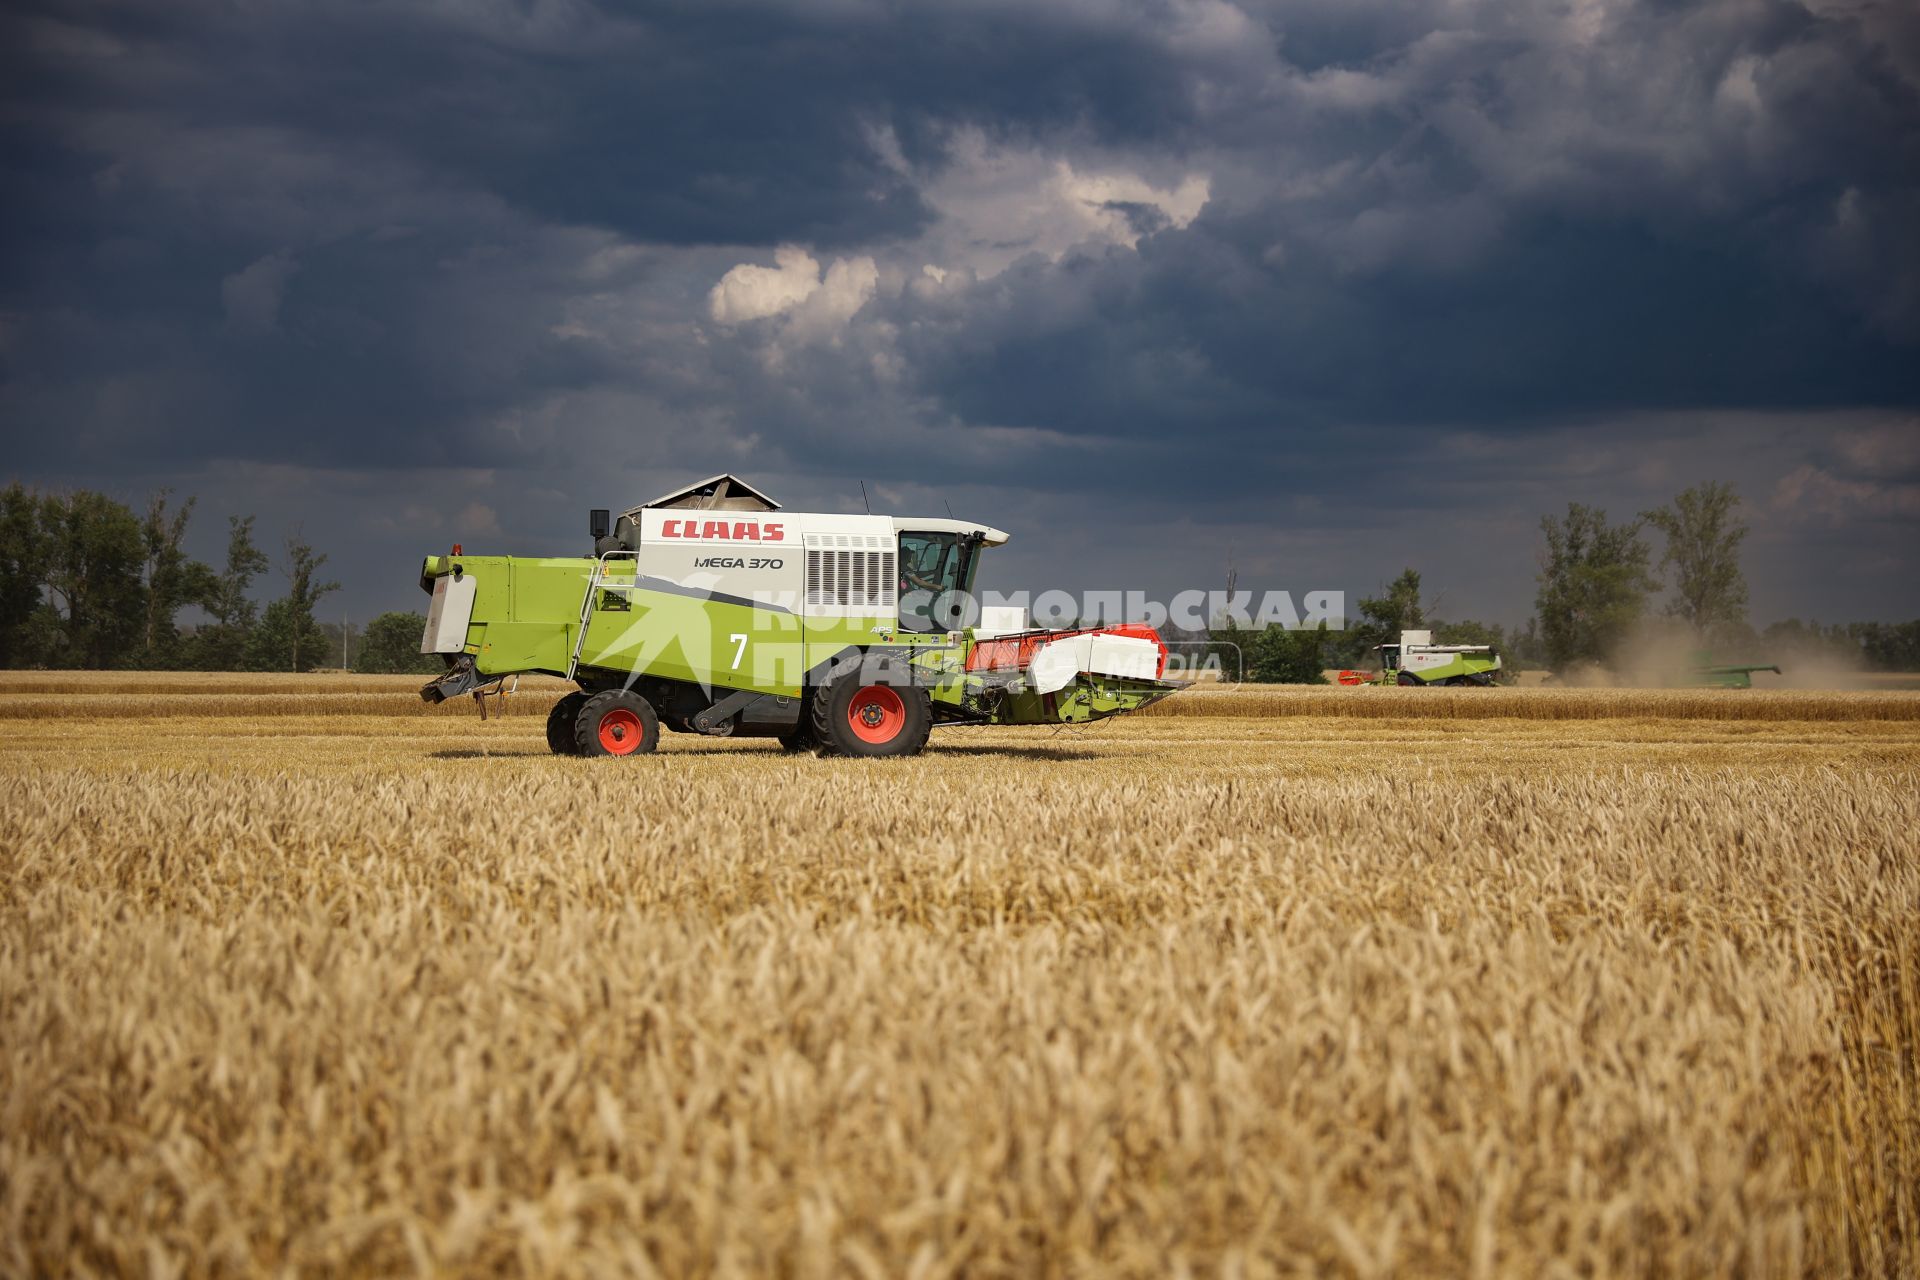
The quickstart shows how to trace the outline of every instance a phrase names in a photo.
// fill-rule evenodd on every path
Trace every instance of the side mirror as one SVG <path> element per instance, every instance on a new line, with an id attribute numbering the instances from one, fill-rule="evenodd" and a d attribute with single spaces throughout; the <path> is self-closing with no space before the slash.
<path id="1" fill-rule="evenodd" d="M 608 536 L 611 527 L 610 509 L 590 509 L 590 536 L 596 540 Z"/>

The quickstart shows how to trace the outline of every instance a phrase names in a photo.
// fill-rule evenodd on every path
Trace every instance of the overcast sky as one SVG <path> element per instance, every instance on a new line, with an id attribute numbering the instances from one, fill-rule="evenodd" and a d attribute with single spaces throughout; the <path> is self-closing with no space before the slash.
<path id="1" fill-rule="evenodd" d="M 718 470 L 735 470 L 795 509 L 858 509 L 864 479 L 879 511 L 979 517 L 1016 535 L 988 569 L 997 586 L 1171 590 L 1218 585 L 1231 559 L 1243 586 L 1367 590 L 1415 565 L 1449 616 L 1520 622 L 1531 612 L 1540 514 L 1584 500 L 1624 517 L 1700 480 L 1731 480 L 1746 498 L 1755 620 L 1920 615 L 1920 7 L 1909 3 L 1412 0 L 685 3 L 15 3 L 0 21 L 6 234 L 0 274 L 0 480 L 103 489 L 138 505 L 159 485 L 201 499 L 192 549 L 216 559 L 228 512 L 254 512 L 265 542 L 299 527 L 346 585 L 327 613 L 420 607 L 418 557 L 447 547 L 546 555 L 583 551 L 587 507 L 622 507 Z"/>

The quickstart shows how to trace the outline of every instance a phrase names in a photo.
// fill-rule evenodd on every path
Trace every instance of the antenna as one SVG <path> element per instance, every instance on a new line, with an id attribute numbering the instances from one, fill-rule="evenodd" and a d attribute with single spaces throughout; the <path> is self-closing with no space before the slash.
<path id="1" fill-rule="evenodd" d="M 943 501 L 950 519 L 955 518 L 951 508 L 950 501 L 945 499 L 943 495 Z"/>
<path id="2" fill-rule="evenodd" d="M 860 485 L 863 501 L 863 505 L 865 505 L 867 514 L 871 515 L 871 508 L 863 480 L 860 480 Z"/>

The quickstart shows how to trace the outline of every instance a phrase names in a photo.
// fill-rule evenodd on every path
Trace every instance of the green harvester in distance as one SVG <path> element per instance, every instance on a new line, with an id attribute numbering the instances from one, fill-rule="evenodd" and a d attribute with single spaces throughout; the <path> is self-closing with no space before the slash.
<path id="1" fill-rule="evenodd" d="M 1781 667 L 1771 664 L 1742 665 L 1738 664 L 1714 664 L 1708 651 L 1697 651 L 1691 655 L 1690 664 L 1685 673 L 1673 682 L 1676 687 L 1694 687 L 1748 689 L 1752 687 L 1754 673 L 1768 672 L 1781 675 Z"/>
<path id="2" fill-rule="evenodd" d="M 424 560 L 419 583 L 432 599 L 420 650 L 442 656 L 448 670 L 421 691 L 429 703 L 471 693 L 482 709 L 519 674 L 544 673 L 578 684 L 554 706 L 547 725 L 548 746 L 560 755 L 632 755 L 654 751 L 662 728 L 707 736 L 770 737 L 787 749 L 853 757 L 917 754 L 936 725 L 1073 725 L 1138 710 L 1177 691 L 1164 678 L 1168 651 L 1152 627 L 1136 624 L 1065 630 L 1036 629 L 1021 608 L 973 608 L 975 582 L 985 551 L 1007 542 L 1008 534 L 980 523 L 951 519 L 790 512 L 739 478 L 723 473 L 621 513 L 591 512 L 592 555 L 565 559 L 466 554 L 461 546 Z"/>

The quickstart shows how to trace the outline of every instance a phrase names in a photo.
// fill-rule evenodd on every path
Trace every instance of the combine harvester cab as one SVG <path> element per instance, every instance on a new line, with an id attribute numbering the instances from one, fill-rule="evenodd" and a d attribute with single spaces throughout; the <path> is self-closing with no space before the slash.
<path id="1" fill-rule="evenodd" d="M 661 731 L 777 738 L 787 749 L 859 756 L 909 755 L 920 751 L 935 724 L 1075 725 L 1142 708 L 1178 689 L 1163 680 L 1168 652 L 1152 628 L 1134 625 L 1058 631 L 1032 629 L 1019 609 L 989 609 L 968 617 L 981 555 L 1009 535 L 961 520 L 788 512 L 734 476 L 720 475 L 611 517 L 593 512 L 594 557 L 548 559 L 452 554 L 426 558 L 420 580 L 432 599 L 421 651 L 442 655 L 449 670 L 421 691 L 431 703 L 470 693 L 481 703 L 519 673 L 551 673 L 579 684 L 554 707 L 547 726 L 548 745 L 559 754 L 626 755 L 653 751 Z"/>
<path id="2" fill-rule="evenodd" d="M 1341 685 L 1396 685 L 1414 687 L 1445 686 L 1470 686 L 1487 687 L 1500 683 L 1503 666 L 1501 657 L 1491 645 L 1434 645 L 1431 630 L 1404 630 L 1398 643 L 1374 646 L 1381 656 L 1381 670 L 1377 673 L 1349 670 L 1339 671 L 1338 680 Z"/>

